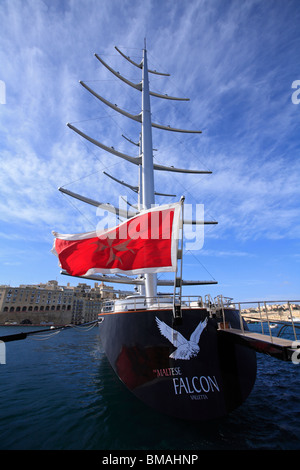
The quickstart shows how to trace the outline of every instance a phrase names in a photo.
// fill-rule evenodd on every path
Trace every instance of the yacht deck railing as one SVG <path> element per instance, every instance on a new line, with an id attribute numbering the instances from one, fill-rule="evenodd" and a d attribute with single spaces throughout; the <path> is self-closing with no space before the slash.
<path id="1" fill-rule="evenodd" d="M 270 336 L 271 342 L 274 335 L 280 336 L 288 326 L 292 328 L 294 338 L 297 342 L 297 332 L 300 328 L 300 300 L 287 301 L 282 300 L 276 301 L 262 301 L 234 302 L 232 298 L 219 296 L 213 298 L 209 295 L 203 296 L 187 296 L 175 297 L 175 305 L 180 305 L 182 312 L 186 309 L 206 309 L 209 313 L 209 317 L 216 316 L 222 321 L 220 327 L 224 329 L 230 327 L 225 320 L 225 309 L 232 309 L 239 312 L 240 324 L 240 329 L 245 333 L 244 321 L 249 324 L 254 323 L 260 323 L 261 334 Z M 166 294 L 150 298 L 138 295 L 133 295 L 123 299 L 114 299 L 103 302 L 102 314 L 115 312 L 144 310 L 173 308 L 174 304 L 174 296 Z M 279 325 L 279 329 L 275 330 Z"/>
<path id="2" fill-rule="evenodd" d="M 272 340 L 273 334 L 277 334 L 278 338 L 288 325 L 292 328 L 294 338 L 297 342 L 297 331 L 300 327 L 300 300 L 294 300 L 290 301 L 284 300 L 260 301 L 242 302 L 238 303 L 238 307 L 241 317 L 248 323 L 256 323 L 260 324 L 261 334 L 269 334 Z M 280 330 L 275 329 L 280 326 Z"/>

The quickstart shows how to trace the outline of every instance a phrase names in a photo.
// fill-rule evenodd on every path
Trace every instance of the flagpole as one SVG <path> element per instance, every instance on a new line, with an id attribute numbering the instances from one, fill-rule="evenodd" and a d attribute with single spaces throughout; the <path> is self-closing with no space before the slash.
<path id="1" fill-rule="evenodd" d="M 153 154 L 152 135 L 151 110 L 150 103 L 149 84 L 147 58 L 146 43 L 146 38 L 143 53 L 142 85 L 142 165 L 142 203 L 144 209 L 149 209 L 155 204 L 154 181 Z M 150 299 L 156 297 L 157 293 L 157 278 L 156 274 L 145 274 L 145 289 L 146 297 Z"/>
<path id="2" fill-rule="evenodd" d="M 175 321 L 179 322 L 182 317 L 181 307 L 182 291 L 182 282 L 183 260 L 183 230 L 184 210 L 184 206 L 185 196 L 182 196 L 180 200 L 181 208 L 180 212 L 181 212 L 180 220 L 181 236 L 181 245 L 179 250 L 179 238 L 177 242 L 176 257 L 177 256 L 174 282 L 173 303 L 173 315 Z M 178 259 L 180 259 L 180 264 L 179 277 L 178 275 Z M 179 287 L 179 292 L 177 295 L 177 290 Z M 178 298 L 175 296 L 178 295 Z"/>

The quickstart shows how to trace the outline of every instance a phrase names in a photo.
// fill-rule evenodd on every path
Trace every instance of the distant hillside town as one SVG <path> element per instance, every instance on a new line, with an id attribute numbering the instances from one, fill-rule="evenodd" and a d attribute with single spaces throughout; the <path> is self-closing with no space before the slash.
<path id="1" fill-rule="evenodd" d="M 266 320 L 275 321 L 289 321 L 293 318 L 294 321 L 300 321 L 300 304 L 294 303 L 289 302 L 280 304 L 275 303 L 267 306 L 265 302 L 261 302 L 259 306 L 254 306 L 244 309 L 241 311 L 243 318 L 247 321 L 255 320 L 260 321 L 262 318 L 265 322 Z"/>
<path id="2" fill-rule="evenodd" d="M 113 290 L 114 288 L 103 283 L 95 282 L 93 287 L 85 283 L 80 283 L 76 286 L 72 286 L 68 282 L 66 286 L 60 286 L 56 280 L 51 280 L 46 283 L 40 283 L 36 285 L 22 285 L 15 287 L 8 285 L 0 285 L 0 325 L 51 325 L 60 326 L 70 324 L 80 324 L 95 321 L 103 308 L 110 310 L 109 301 L 119 298 L 123 298 L 131 292 Z M 300 322 L 300 302 L 274 303 L 270 304 L 253 302 L 246 302 L 250 305 L 241 309 L 241 313 L 246 322 L 261 321 L 291 321 L 292 315 L 295 322 Z"/>
<path id="3" fill-rule="evenodd" d="M 56 280 L 51 280 L 44 284 L 42 283 L 35 285 L 21 285 L 18 287 L 12 287 L 8 285 L 0 285 L 0 325 L 30 324 L 35 325 L 53 325 L 80 324 L 96 320 L 104 301 L 122 296 L 111 287 L 104 284 L 95 282 L 93 287 L 84 283 L 80 283 L 76 286 L 71 286 L 69 282 L 66 286 L 60 286 Z"/>

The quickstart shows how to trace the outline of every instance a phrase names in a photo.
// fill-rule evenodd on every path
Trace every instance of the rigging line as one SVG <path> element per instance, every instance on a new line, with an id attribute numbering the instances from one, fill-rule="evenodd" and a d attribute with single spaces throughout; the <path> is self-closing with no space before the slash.
<path id="1" fill-rule="evenodd" d="M 120 83 L 120 79 L 116 77 L 114 77 L 110 79 L 106 79 L 88 80 L 84 80 L 82 79 L 81 81 L 87 84 L 93 82 L 105 82 L 109 81 L 110 82 L 114 82 L 119 84 Z M 124 78 L 127 78 L 127 80 L 133 81 L 137 80 L 137 77 L 132 78 L 126 77 L 124 74 Z M 123 82 L 124 86 L 125 84 L 127 88 L 129 86 L 127 85 Z M 110 71 L 109 73 L 111 73 Z"/>
<path id="2" fill-rule="evenodd" d="M 109 78 L 111 79 L 82 79 L 82 81 L 86 83 L 95 82 L 103 82 L 114 81 L 118 81 L 114 78 Z"/>
<path id="3" fill-rule="evenodd" d="M 182 183 L 176 176 L 172 175 L 172 179 L 175 180 L 176 180 L 177 184 L 183 189 L 184 193 L 185 194 L 190 196 L 193 201 L 197 204 L 197 201 L 195 197 Z M 190 188 L 200 183 L 203 178 L 204 180 L 204 175 L 198 175 L 200 176 L 200 180 L 199 178 L 197 182 L 188 187 Z M 210 226 L 206 228 L 205 231 L 207 233 L 211 232 L 214 228 L 213 226 Z M 206 214 L 214 221 L 216 221 L 214 217 L 209 215 L 211 213 L 205 210 Z M 162 163 L 160 162 L 154 157 L 154 158 L 157 162 L 158 163 Z M 176 196 L 175 198 L 171 198 L 174 200 L 177 200 Z"/>
<path id="4" fill-rule="evenodd" d="M 182 187 L 186 194 L 189 194 L 192 199 L 196 199 L 195 198 L 189 191 L 182 183 L 177 176 L 172 174 L 172 179 L 177 181 L 178 184 Z M 160 161 L 155 157 L 157 156 L 153 156 L 153 159 L 159 164 L 164 164 L 164 163 Z M 200 180 L 204 178 L 203 174 L 201 179 L 200 177 Z M 199 184 L 199 181 L 198 182 Z"/>
<path id="5" fill-rule="evenodd" d="M 188 152 L 192 155 L 197 159 L 197 163 L 199 161 L 204 168 L 210 171 L 210 169 L 204 164 L 200 161 L 198 156 L 192 151 L 190 151 L 185 143 L 175 135 L 174 137 L 186 150 Z M 177 181 L 183 188 L 186 192 L 188 194 L 193 198 L 191 199 L 195 199 L 194 197 L 176 177 L 177 176 L 173 176 L 173 178 L 177 180 Z M 192 185 L 188 187 L 190 188 L 196 185 L 197 184 L 199 184 L 199 181 L 205 177 L 203 175 L 202 178 L 199 179 Z M 163 161 L 159 161 L 155 155 L 154 158 L 155 159 L 157 163 L 164 164 L 166 163 Z M 190 139 L 195 137 L 191 136 Z"/>
<path id="6" fill-rule="evenodd" d="M 137 102 L 137 100 L 132 98 L 132 95 L 129 95 L 129 91 L 127 85 L 123 83 L 121 85 L 125 91 L 126 95 L 130 98 L 130 102 L 134 102 L 138 108 L 139 110 L 140 108 L 140 102 Z M 121 129 L 123 133 L 124 131 L 119 125 L 116 121 L 116 120 L 112 118 L 110 114 L 107 113 L 107 115 L 111 117 L 111 118 L 120 130 Z M 93 94 L 94 99 L 98 100 Z M 115 81 L 120 81 L 117 79 L 115 79 Z M 172 104 L 174 106 L 175 106 L 173 102 Z M 192 138 L 193 136 L 189 137 Z"/>
<path id="7" fill-rule="evenodd" d="M 188 147 L 183 141 L 174 136 L 173 138 L 175 138 L 174 141 L 176 139 L 179 145 L 181 145 L 184 147 L 184 151 L 195 157 L 197 163 L 201 164 L 201 165 L 205 170 L 210 171 L 212 170 L 204 163 L 199 159 L 198 155 L 197 155 L 191 150 Z M 172 143 L 172 144 L 168 146 L 172 149 L 174 147 L 177 151 L 179 146 Z M 161 162 L 161 165 L 165 165 L 166 164 L 165 162 Z M 158 161 L 157 163 L 159 163 Z"/>
<path id="8" fill-rule="evenodd" d="M 185 186 L 179 179 L 176 175 L 172 175 L 172 179 L 176 181 L 179 186 L 183 189 L 185 194 L 189 195 L 193 201 L 197 204 L 197 201 L 195 197 L 190 191 L 191 188 L 197 184 L 198 184 L 203 180 L 205 176 L 203 175 L 196 175 L 199 177 L 196 182 L 191 185 L 189 185 L 189 189 L 188 190 Z M 207 233 L 211 232 L 214 228 L 215 227 L 211 226 L 205 229 L 206 233 Z M 211 213 L 205 210 L 206 214 L 214 221 L 216 221 L 214 217 L 209 215 Z M 161 164 L 165 164 L 157 159 L 154 155 L 153 158 L 157 163 Z"/>
<path id="9" fill-rule="evenodd" d="M 138 114 L 141 109 L 141 101 L 135 98 L 135 97 L 139 96 L 138 94 L 134 94 L 132 93 L 132 89 L 131 87 L 127 87 L 129 86 L 121 80 L 121 81 L 117 78 L 115 78 L 116 82 L 118 82 L 123 89 L 124 89 L 124 93 L 128 99 L 129 102 L 132 103 L 137 106 L 138 112 L 135 114 Z M 136 76 L 133 80 L 132 78 L 131 81 L 133 81 L 137 80 Z"/>
<path id="10" fill-rule="evenodd" d="M 91 93 L 92 96 L 97 102 L 99 105 L 99 99 Z M 134 102 L 136 101 L 131 98 L 133 97 L 130 97 L 130 101 L 133 102 L 134 100 Z M 105 105 L 104 109 L 104 111 L 106 106 L 108 106 L 103 103 L 101 103 L 104 107 Z M 138 106 L 138 109 L 140 109 L 140 103 Z M 116 78 L 116 82 L 119 82 L 118 78 L 117 80 Z M 137 113 L 133 113 L 135 114 L 139 114 L 139 112 L 135 112 Z M 128 92 L 128 88 L 126 86 L 126 88 Z M 125 85 L 125 83 L 122 84 Z M 120 106 L 118 105 L 117 105 L 118 107 Z M 124 110 L 126 110 L 125 107 Z"/>
<path id="11" fill-rule="evenodd" d="M 95 223 L 91 222 L 83 212 L 81 211 L 80 210 L 76 205 L 72 203 L 70 199 L 63 193 L 62 193 L 63 195 L 71 206 L 77 210 L 88 222 L 88 223 L 92 225 L 93 228 L 95 228 Z"/>
<path id="12" fill-rule="evenodd" d="M 180 183 L 185 190 L 191 197 L 191 198 L 195 200 L 196 203 L 196 200 L 194 195 L 190 192 L 191 188 L 193 188 L 196 184 L 200 184 L 201 181 L 205 179 L 205 175 L 200 175 L 199 174 L 200 178 L 198 178 L 196 182 L 190 185 L 189 184 L 189 189 L 187 190 L 182 183 Z"/>
<path id="13" fill-rule="evenodd" d="M 155 67 L 164 71 L 165 65 L 161 65 L 157 60 L 154 55 L 153 55 L 147 51 L 148 56 L 150 65 L 153 64 L 152 67 L 155 68 Z M 184 91 L 178 87 L 177 83 L 173 80 L 171 72 L 170 75 L 166 77 L 161 77 L 163 78 L 167 78 L 172 84 L 174 90 L 179 93 L 179 97 L 182 93 L 184 97 L 186 95 L 186 91 Z M 153 79 L 151 75 L 151 77 L 151 82 Z"/>
<path id="14" fill-rule="evenodd" d="M 103 105 L 103 109 L 106 114 L 114 123 L 120 130 L 122 133 L 126 133 L 124 129 L 118 123 L 116 119 L 114 119 L 115 113 L 109 113 L 107 110 L 107 109 L 106 105 Z M 97 102 L 99 105 L 99 100 L 93 95 L 92 96 Z M 135 100 L 130 99 L 132 100 L 130 101 L 135 101 Z M 140 103 L 138 106 L 139 106 L 140 109 Z M 137 104 L 136 102 L 135 103 Z"/>
<path id="15" fill-rule="evenodd" d="M 117 83 L 120 83 L 120 79 L 115 77 L 116 78 L 112 78 L 109 80 L 91 80 L 85 81 L 87 80 L 81 80 L 84 81 L 86 83 L 90 82 L 107 81 L 113 81 Z M 133 82 L 137 80 L 139 80 L 140 79 L 135 76 L 136 77 L 129 77 L 125 75 L 122 74 L 122 76 L 128 80 Z"/>
<path id="16" fill-rule="evenodd" d="M 109 81 L 113 81 L 116 83 L 120 83 L 120 79 L 118 77 L 114 76 L 112 78 L 108 79 L 90 79 L 86 80 L 82 79 L 81 81 L 86 82 L 84 83 L 96 82 Z M 139 80 L 141 79 L 136 76 L 132 77 L 126 75 L 122 73 L 122 76 L 128 80 L 133 82 L 137 80 Z M 110 75 L 111 77 L 112 72 L 106 69 L 107 71 Z M 127 88 L 129 86 L 127 85 L 123 82 L 124 86 L 125 84 Z M 119 71 L 117 69 L 117 72 L 121 75 Z"/>
<path id="17" fill-rule="evenodd" d="M 62 188 L 66 187 L 66 186 L 74 184 L 74 183 L 82 180 L 86 178 L 94 175 L 103 171 L 103 169 L 96 171 L 87 175 L 81 177 L 77 179 L 67 183 L 63 185 L 61 185 Z"/>
<path id="18" fill-rule="evenodd" d="M 96 175 L 96 174 L 120 164 L 119 160 L 114 163 L 105 166 L 103 163 L 95 153 L 95 152 L 90 149 L 89 145 L 83 137 L 79 136 L 81 144 L 85 147 L 88 153 L 93 155 L 97 162 L 102 165 L 101 169 L 88 174 L 70 182 L 60 186 L 63 188 L 66 186 L 82 180 L 91 176 Z"/>
<path id="19" fill-rule="evenodd" d="M 120 58 L 120 55 L 115 53 L 113 54 L 104 53 L 100 52 L 98 52 L 96 53 L 102 57 L 111 57 Z"/>
<path id="20" fill-rule="evenodd" d="M 199 124 L 197 124 L 193 121 L 191 120 L 189 116 L 184 115 L 183 112 L 176 107 L 175 109 L 175 106 L 177 106 L 177 103 L 174 103 L 172 100 L 169 104 L 178 112 L 178 114 L 184 117 L 185 121 L 187 121 L 190 123 L 192 127 L 198 128 Z M 182 93 L 182 96 L 186 96 L 187 93 L 182 91 L 179 87 L 175 85 L 175 83 L 171 77 L 170 75 L 169 80 L 172 82 L 173 88 L 171 88 L 171 90 L 174 89 L 175 91 L 175 96 L 177 92 L 179 97 Z M 193 136 L 189 137 L 192 138 Z M 159 67 L 161 67 L 160 64 Z"/>
<path id="21" fill-rule="evenodd" d="M 127 85 L 123 82 L 121 84 L 126 91 L 126 95 L 129 96 L 131 102 L 135 103 L 138 107 L 139 110 L 140 108 L 140 102 L 138 102 L 129 95 L 129 90 Z M 111 80 L 120 83 L 120 80 L 117 78 L 115 78 Z M 126 76 L 124 77 L 132 81 L 134 81 L 138 78 L 135 77 L 134 79 L 130 79 Z M 99 80 L 94 80 L 97 81 Z M 99 81 L 101 81 L 100 79 Z M 97 99 L 96 97 L 95 99 Z"/>
<path id="22" fill-rule="evenodd" d="M 138 47 L 133 47 L 121 45 L 119 45 L 116 47 L 121 48 L 135 50 L 142 51 L 142 48 Z M 139 56 L 134 56 L 137 57 L 141 57 Z"/>
<path id="23" fill-rule="evenodd" d="M 114 162 L 116 163 L 109 164 L 105 166 L 98 158 L 99 157 L 95 156 L 94 152 L 91 152 L 102 166 L 103 167 L 99 170 L 84 176 L 65 184 L 61 186 L 63 188 L 70 185 L 82 180 L 90 176 L 94 176 L 96 174 L 102 172 L 102 174 L 104 170 L 109 170 L 114 167 L 120 165 L 119 161 Z M 72 204 L 70 199 L 63 193 L 63 194 L 67 199 L 68 202 L 87 219 L 90 224 L 94 226 L 94 224 L 80 211 L 76 205 Z M 86 139 L 81 138 L 81 144 L 85 146 L 88 150 L 89 152 L 88 145 L 85 140 Z M 132 196 L 130 191 L 128 188 L 126 196 Z M 138 201 L 137 199 L 136 199 L 135 200 L 136 205 Z M 121 220 L 120 217 L 119 220 Z"/>
<path id="24" fill-rule="evenodd" d="M 180 145 L 181 144 L 185 149 L 185 150 L 195 157 L 197 160 L 197 162 L 201 163 L 206 170 L 210 171 L 212 170 L 208 167 L 207 167 L 205 163 L 204 163 L 200 160 L 198 155 L 192 150 L 190 150 L 188 146 L 189 142 L 184 142 L 179 136 L 175 135 L 174 137 Z M 190 139 L 195 139 L 195 136 L 187 136 L 187 141 L 192 140 Z"/>
<path id="25" fill-rule="evenodd" d="M 87 119 L 78 121 L 70 121 L 70 124 L 76 124 L 86 122 L 98 120 L 103 119 L 107 119 L 107 116 L 97 116 L 99 117 L 91 118 Z"/>
<path id="26" fill-rule="evenodd" d="M 198 122 L 198 124 L 194 124 L 186 115 L 176 107 L 177 105 L 177 101 L 176 103 L 171 100 L 170 99 L 171 102 L 167 104 L 171 107 L 172 107 L 172 111 L 175 111 L 184 122 L 190 123 L 189 127 L 192 129 L 194 128 L 197 129 L 202 128 L 205 126 L 200 126 Z M 189 141 L 196 138 L 195 134 L 191 134 L 191 135 L 187 133 L 186 138 L 187 141 Z M 153 115 L 155 116 L 159 114 L 157 113 L 162 113 L 160 109 L 162 109 L 157 106 L 158 107 L 153 109 Z M 178 116 L 175 116 L 174 121 L 171 122 L 174 122 L 173 126 L 177 125 L 177 121 L 179 120 Z M 161 124 L 158 120 L 157 123 Z M 202 131 L 203 134 L 203 129 Z M 160 106 L 161 107 L 161 103 Z"/>
<path id="27" fill-rule="evenodd" d="M 175 174 L 171 177 L 176 180 L 180 186 L 184 189 L 187 194 L 189 194 L 192 199 L 196 201 L 195 197 L 194 197 L 190 191 L 191 188 L 197 184 L 199 184 L 204 177 L 204 175 L 197 175 L 200 176 L 200 180 L 199 177 L 196 182 L 191 185 L 189 185 L 189 190 L 186 188 L 178 178 Z M 166 164 L 166 162 L 162 161 L 161 162 L 158 158 L 157 160 L 157 154 L 155 155 L 153 155 L 153 159 L 159 164 Z M 207 171 L 208 170 L 210 169 L 206 167 Z M 177 140 L 180 142 L 181 142 L 179 139 Z M 188 148 L 187 151 L 189 151 Z M 194 154 L 191 152 L 190 152 L 190 153 Z M 206 166 L 204 165 L 203 165 L 204 167 Z"/>
<path id="28" fill-rule="evenodd" d="M 160 81 L 166 78 L 167 77 L 161 76 L 156 76 L 152 78 L 151 76 L 151 80 L 149 77 L 149 82 L 151 82 L 151 83 L 156 81 Z"/>
<path id="29" fill-rule="evenodd" d="M 215 282 L 217 280 L 214 277 L 201 262 L 197 256 L 193 254 L 191 250 L 186 250 L 185 253 L 186 254 L 190 253 L 203 268 L 211 277 Z"/>

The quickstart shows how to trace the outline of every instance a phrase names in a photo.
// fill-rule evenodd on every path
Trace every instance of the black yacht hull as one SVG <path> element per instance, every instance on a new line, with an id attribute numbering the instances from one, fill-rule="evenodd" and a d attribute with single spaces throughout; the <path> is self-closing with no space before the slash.
<path id="1" fill-rule="evenodd" d="M 242 404 L 252 390 L 256 377 L 256 352 L 244 346 L 230 342 L 217 332 L 223 323 L 224 319 L 210 318 L 206 308 L 182 308 L 182 324 L 175 324 L 172 309 L 153 309 L 101 314 L 100 333 L 101 342 L 109 361 L 115 372 L 124 384 L 141 400 L 158 411 L 179 418 L 193 420 L 208 420 L 224 416 Z M 229 308 L 224 310 L 226 322 L 233 328 L 240 329 L 240 322 L 238 312 Z M 191 351 L 188 344 L 202 322 L 203 327 L 197 347 Z"/>

